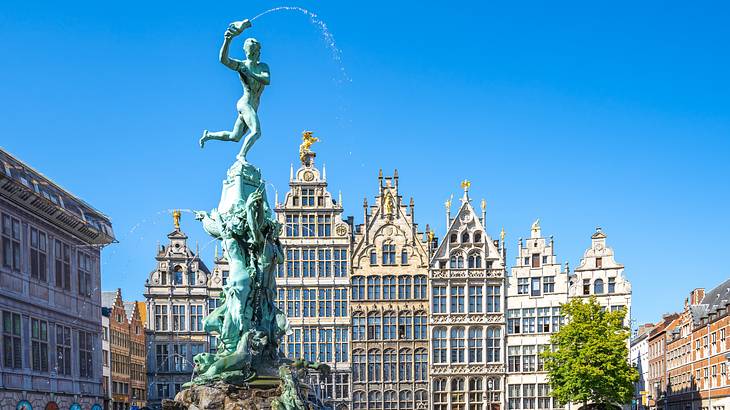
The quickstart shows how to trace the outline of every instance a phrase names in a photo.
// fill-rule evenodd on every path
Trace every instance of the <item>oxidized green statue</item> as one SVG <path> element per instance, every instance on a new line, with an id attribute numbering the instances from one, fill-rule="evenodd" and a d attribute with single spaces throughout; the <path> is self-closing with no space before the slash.
<path id="1" fill-rule="evenodd" d="M 276 220 L 266 198 L 265 184 L 258 169 L 246 161 L 246 154 L 260 134 L 259 124 L 256 112 L 263 87 L 268 83 L 268 67 L 258 61 L 260 46 L 255 39 L 247 39 L 244 46 L 249 59 L 242 61 L 228 59 L 228 47 L 232 38 L 252 25 L 248 20 L 230 24 L 226 32 L 220 58 L 223 64 L 239 73 L 245 94 L 237 103 L 239 115 L 232 132 L 205 133 L 200 142 L 202 146 L 206 140 L 239 141 L 246 129 L 250 130 L 240 154 L 227 172 L 218 207 L 209 212 L 196 211 L 196 219 L 201 220 L 205 231 L 214 238 L 220 240 L 229 262 L 229 279 L 221 295 L 222 304 L 203 320 L 204 330 L 218 334 L 220 343 L 216 354 L 200 354 L 195 357 L 197 376 L 193 382 L 200 383 L 217 380 L 244 380 L 259 376 L 276 376 L 281 359 L 279 355 L 279 344 L 289 329 L 285 314 L 275 306 L 275 272 L 277 265 L 283 263 L 283 255 L 279 239 L 280 225 Z"/>
<path id="2" fill-rule="evenodd" d="M 247 38 L 244 43 L 244 50 L 247 58 L 242 61 L 229 58 L 229 47 L 233 38 L 239 35 L 252 24 L 248 19 L 243 21 L 230 24 L 224 35 L 224 41 L 220 51 L 220 62 L 227 67 L 238 73 L 243 89 L 243 95 L 237 103 L 238 116 L 231 131 L 209 132 L 205 130 L 200 140 L 200 147 L 204 147 L 205 142 L 212 139 L 239 142 L 248 129 L 249 133 L 246 137 L 238 157 L 245 162 L 247 153 L 261 135 L 260 125 L 257 113 L 261 95 L 264 89 L 270 82 L 270 74 L 268 65 L 259 61 L 261 45 L 255 38 Z"/>

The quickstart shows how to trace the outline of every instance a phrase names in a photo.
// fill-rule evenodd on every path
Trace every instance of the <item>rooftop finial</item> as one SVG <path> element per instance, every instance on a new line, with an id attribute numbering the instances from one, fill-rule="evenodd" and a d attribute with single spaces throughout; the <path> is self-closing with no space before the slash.
<path id="1" fill-rule="evenodd" d="M 500 234 L 500 240 L 502 244 L 504 244 L 504 240 L 506 235 L 506 233 L 504 229 L 504 227 L 502 227 Z"/>
<path id="2" fill-rule="evenodd" d="M 311 164 L 311 159 L 317 154 L 310 150 L 311 147 L 314 143 L 319 141 L 318 137 L 314 137 L 312 131 L 302 131 L 302 142 L 300 146 L 300 160 L 303 165 L 308 166 Z"/>
<path id="3" fill-rule="evenodd" d="M 179 209 L 175 209 L 172 213 L 173 218 L 174 226 L 176 230 L 180 230 L 180 224 L 181 212 Z"/>
<path id="4" fill-rule="evenodd" d="M 531 230 L 533 234 L 539 233 L 540 229 L 540 220 L 538 217 L 533 223 L 531 227 Z"/>

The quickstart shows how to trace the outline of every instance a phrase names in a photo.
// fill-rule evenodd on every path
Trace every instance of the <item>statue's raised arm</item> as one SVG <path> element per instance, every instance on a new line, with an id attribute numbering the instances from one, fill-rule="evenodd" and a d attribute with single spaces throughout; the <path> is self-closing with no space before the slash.
<path id="1" fill-rule="evenodd" d="M 243 95 L 236 104 L 238 115 L 232 131 L 209 132 L 205 130 L 199 142 L 202 149 L 206 141 L 212 140 L 231 141 L 238 142 L 249 131 L 238 156 L 239 160 L 246 162 L 246 155 L 255 142 L 261 136 L 259 119 L 257 113 L 261 95 L 264 89 L 270 82 L 270 73 L 268 65 L 259 61 L 261 46 L 259 42 L 253 38 L 246 39 L 243 47 L 247 59 L 240 61 L 229 57 L 229 49 L 233 38 L 241 34 L 246 29 L 252 25 L 249 19 L 229 24 L 224 36 L 224 40 L 220 50 L 219 57 L 220 62 L 228 68 L 237 72 L 243 88 Z"/>

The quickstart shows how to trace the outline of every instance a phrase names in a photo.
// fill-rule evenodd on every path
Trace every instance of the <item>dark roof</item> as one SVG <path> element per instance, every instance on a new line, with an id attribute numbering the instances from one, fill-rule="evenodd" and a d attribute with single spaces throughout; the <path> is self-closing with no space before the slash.
<path id="1" fill-rule="evenodd" d="M 15 202 L 23 206 L 43 211 L 51 220 L 80 236 L 85 237 L 92 243 L 108 244 L 115 240 L 110 218 L 94 208 L 33 168 L 7 152 L 0 148 L 0 192 Z"/>
<path id="2" fill-rule="evenodd" d="M 700 305 L 690 307 L 693 319 L 696 323 L 707 316 L 730 303 L 730 278 L 718 286 L 705 293 Z"/>

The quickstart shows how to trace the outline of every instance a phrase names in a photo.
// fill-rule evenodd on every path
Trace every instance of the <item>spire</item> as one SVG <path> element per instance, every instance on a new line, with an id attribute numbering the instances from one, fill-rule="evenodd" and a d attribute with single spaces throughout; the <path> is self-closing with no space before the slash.
<path id="1" fill-rule="evenodd" d="M 531 227 L 531 238 L 539 238 L 541 233 L 540 223 L 540 219 L 538 217 L 533 223 Z"/>
<path id="2" fill-rule="evenodd" d="M 464 179 L 460 184 L 464 192 L 462 199 L 462 203 L 468 202 L 469 200 L 468 192 L 470 188 L 471 184 L 471 183 L 468 179 Z"/>
<path id="3" fill-rule="evenodd" d="M 327 177 L 326 176 L 326 164 L 323 164 L 322 167 L 322 179 L 326 181 Z"/>
<path id="4" fill-rule="evenodd" d="M 180 224 L 181 212 L 179 209 L 175 209 L 172 213 L 175 230 L 179 231 L 180 229 Z"/>
<path id="5" fill-rule="evenodd" d="M 278 190 L 275 189 L 275 208 L 278 207 L 279 203 Z"/>
<path id="6" fill-rule="evenodd" d="M 452 203 L 453 195 L 453 193 L 445 203 L 446 217 L 446 230 L 448 231 L 451 221 L 450 212 Z"/>
<path id="7" fill-rule="evenodd" d="M 214 261 L 218 259 L 219 257 L 219 251 L 217 243 L 215 246 L 214 255 Z"/>
<path id="8" fill-rule="evenodd" d="M 294 179 L 294 175 L 293 164 L 294 163 L 290 164 L 290 181 L 293 181 Z"/>
<path id="9" fill-rule="evenodd" d="M 338 192 L 338 203 L 340 207 L 343 207 L 342 200 L 342 192 L 340 189 Z"/>
<path id="10" fill-rule="evenodd" d="M 486 211 L 487 203 L 485 199 L 482 199 L 480 204 L 481 206 L 482 215 L 481 220 L 482 225 L 486 228 Z"/>

